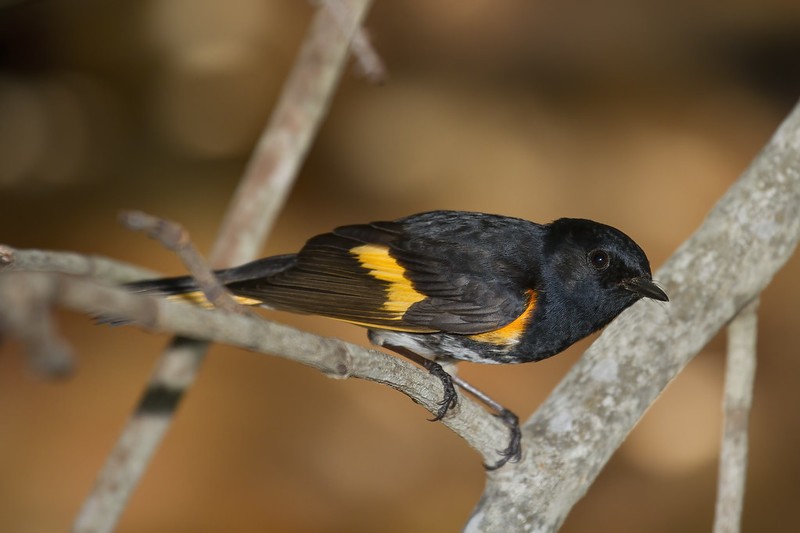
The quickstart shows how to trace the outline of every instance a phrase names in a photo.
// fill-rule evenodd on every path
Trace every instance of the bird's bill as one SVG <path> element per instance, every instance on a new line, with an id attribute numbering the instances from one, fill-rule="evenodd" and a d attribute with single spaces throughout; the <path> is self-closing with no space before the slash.
<path id="1" fill-rule="evenodd" d="M 650 279 L 646 277 L 638 277 L 625 280 L 622 282 L 622 286 L 626 289 L 642 297 L 649 298 L 665 302 L 669 301 L 667 294 Z"/>

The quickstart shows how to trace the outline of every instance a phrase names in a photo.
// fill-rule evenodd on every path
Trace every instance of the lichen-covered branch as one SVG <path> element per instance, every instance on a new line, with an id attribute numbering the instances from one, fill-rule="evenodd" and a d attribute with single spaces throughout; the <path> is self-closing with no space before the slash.
<path id="1" fill-rule="evenodd" d="M 667 385 L 703 346 L 747 304 L 756 298 L 793 253 L 800 239 L 800 107 L 796 107 L 753 163 L 720 200 L 697 231 L 678 250 L 656 274 L 670 296 L 670 304 L 638 303 L 614 321 L 576 364 L 545 403 L 523 426 L 524 460 L 490 474 L 484 494 L 467 526 L 467 531 L 556 531 L 572 507 L 584 494 L 630 430 Z"/>

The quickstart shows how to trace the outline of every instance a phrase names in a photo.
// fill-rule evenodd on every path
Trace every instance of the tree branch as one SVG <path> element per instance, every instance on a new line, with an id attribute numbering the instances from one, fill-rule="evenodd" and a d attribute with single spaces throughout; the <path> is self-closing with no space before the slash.
<path id="1" fill-rule="evenodd" d="M 242 313 L 247 312 L 246 308 L 238 303 L 223 285 L 218 280 L 203 258 L 192 243 L 189 232 L 178 223 L 137 211 L 131 210 L 120 213 L 120 220 L 128 229 L 145 232 L 150 237 L 157 240 L 166 248 L 176 253 L 209 302 L 215 307 L 224 309 L 228 311 Z"/>
<path id="2" fill-rule="evenodd" d="M 56 378 L 68 375 L 74 368 L 70 347 L 54 332 L 51 314 L 47 308 L 35 305 L 40 298 L 24 293 L 26 288 L 22 288 L 11 296 L 16 300 L 3 300 L 3 306 L 16 308 L 17 312 L 4 318 L 5 323 L 0 325 L 0 330 L 13 331 L 26 347 L 26 354 L 29 364 L 33 371 L 46 377 Z M 139 279 L 158 276 L 155 272 L 132 265 L 97 256 L 87 256 L 69 252 L 58 252 L 42 250 L 19 250 L 7 245 L 0 244 L 0 273 L 19 271 L 32 272 L 58 272 L 90 277 L 94 279 L 117 283 L 123 283 Z"/>
<path id="3" fill-rule="evenodd" d="M 255 258 L 283 203 L 328 107 L 331 96 L 341 74 L 351 38 L 370 4 L 370 0 L 346 0 L 348 17 L 347 21 L 336 21 L 327 9 L 319 9 L 269 122 L 256 146 L 224 219 L 211 256 L 211 264 L 223 267 L 244 263 Z M 128 499 L 165 432 L 182 396 L 194 381 L 208 347 L 207 343 L 180 337 L 174 338 L 159 360 L 148 387 L 102 470 L 73 527 L 77 532 L 106 532 L 113 529 Z"/>
<path id="4" fill-rule="evenodd" d="M 353 34 L 360 25 L 369 5 L 370 0 L 339 0 L 344 6 L 342 17 L 336 17 L 327 9 L 318 9 L 295 65 L 283 88 L 278 104 L 263 135 L 258 142 L 221 227 L 211 258 L 212 266 L 234 266 L 252 260 L 261 246 L 289 192 L 299 168 L 328 109 L 333 92 L 341 75 Z"/>
<path id="5" fill-rule="evenodd" d="M 0 321 L 0 341 L 5 335 L 17 337 L 25 349 L 24 354 L 33 370 L 47 377 L 59 377 L 70 373 L 73 367 L 71 351 L 67 343 L 56 334 L 52 321 L 52 316 L 47 299 L 40 286 L 23 284 L 13 290 L 9 290 L 1 292 Z M 9 276 L 13 279 L 13 275 L 4 274 L 0 279 L 7 280 Z"/>
<path id="6" fill-rule="evenodd" d="M 758 300 L 754 300 L 739 312 L 728 327 L 728 350 L 723 408 L 724 422 L 720 459 L 720 466 L 714 528 L 714 533 L 737 533 L 740 529 L 745 486 L 748 445 L 748 421 L 751 407 L 756 364 L 757 317 Z"/>
<path id="7" fill-rule="evenodd" d="M 672 301 L 663 306 L 648 302 L 638 303 L 613 322 L 577 363 L 537 412 L 526 423 L 523 431 L 524 459 L 490 474 L 487 487 L 465 530 L 470 531 L 556 531 L 572 507 L 583 495 L 630 430 L 667 385 L 705 344 L 747 304 L 754 300 L 793 253 L 800 238 L 800 107 L 796 107 L 754 162 L 720 200 L 699 229 L 687 240 L 657 273 Z"/>
<path id="8" fill-rule="evenodd" d="M 42 272 L 58 272 L 85 276 L 116 283 L 123 283 L 148 278 L 158 277 L 157 273 L 151 270 L 98 256 L 88 256 L 70 252 L 61 252 L 31 249 L 27 250 L 19 250 L 7 245 L 0 244 L 0 272 L 13 271 Z"/>
<path id="9" fill-rule="evenodd" d="M 387 385 L 403 393 L 432 413 L 437 413 L 442 393 L 441 381 L 426 371 L 405 360 L 385 353 L 302 331 L 252 315 L 243 315 L 219 309 L 206 310 L 160 298 L 131 293 L 122 289 L 99 284 L 91 280 L 62 274 L 14 272 L 0 276 L 0 301 L 26 302 L 25 306 L 34 306 L 48 311 L 54 305 L 93 315 L 113 315 L 151 331 L 169 332 L 200 341 L 224 343 L 260 353 L 277 355 L 312 367 L 334 378 L 359 378 Z M 497 450 L 505 445 L 508 429 L 502 422 L 468 397 L 461 395 L 457 406 L 449 411 L 443 422 L 464 439 L 483 456 L 484 462 L 496 462 Z M 0 306 L 0 325 L 17 324 L 21 306 Z M 18 334 L 19 330 L 11 327 L 7 333 Z M 21 341 L 26 342 L 30 338 L 25 334 Z"/>
<path id="10" fill-rule="evenodd" d="M 359 26 L 353 35 L 351 46 L 351 50 L 357 61 L 360 73 L 364 75 L 369 82 L 379 84 L 385 82 L 387 77 L 386 69 L 380 57 L 373 47 L 365 29 Z M 319 3 L 329 10 L 338 23 L 342 26 L 342 31 L 347 33 L 352 16 L 349 12 L 349 7 L 341 0 L 320 0 Z"/>

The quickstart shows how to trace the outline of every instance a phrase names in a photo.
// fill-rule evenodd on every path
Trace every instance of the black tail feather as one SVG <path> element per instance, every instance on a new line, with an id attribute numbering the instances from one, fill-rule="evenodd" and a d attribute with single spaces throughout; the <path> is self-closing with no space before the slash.
<path id="1" fill-rule="evenodd" d="M 196 282 L 191 276 L 179 276 L 181 277 L 162 278 L 138 281 L 125 284 L 124 288 L 132 292 L 141 293 L 149 293 L 153 294 L 170 295 L 182 294 L 194 291 L 198 289 Z"/>
<path id="2" fill-rule="evenodd" d="M 284 271 L 294 265 L 296 254 L 286 254 L 259 259 L 230 269 L 218 270 L 214 272 L 220 282 L 224 285 L 261 278 L 267 278 Z M 125 284 L 124 287 L 132 292 L 168 295 L 176 295 L 188 293 L 198 290 L 197 282 L 190 276 L 178 276 L 180 277 L 161 278 L 150 280 L 143 280 Z"/>

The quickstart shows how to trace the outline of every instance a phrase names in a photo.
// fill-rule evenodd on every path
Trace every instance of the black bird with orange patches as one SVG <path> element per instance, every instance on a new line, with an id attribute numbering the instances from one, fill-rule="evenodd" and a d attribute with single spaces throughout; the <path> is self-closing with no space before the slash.
<path id="1" fill-rule="evenodd" d="M 456 402 L 454 382 L 491 406 L 512 430 L 512 440 L 493 469 L 520 456 L 520 435 L 517 416 L 470 385 L 446 373 L 436 361 L 464 360 L 473 362 L 502 364 L 538 361 L 553 355 L 604 326 L 641 298 L 668 301 L 667 295 L 653 283 L 648 259 L 640 247 L 624 233 L 612 227 L 588 220 L 563 218 L 543 225 L 516 218 L 462 211 L 433 211 L 391 221 L 345 226 L 310 239 L 298 253 L 268 257 L 241 266 L 216 272 L 219 279 L 241 303 L 293 312 L 325 316 L 366 327 L 371 341 L 415 360 L 442 380 L 446 392 L 435 420 L 441 419 Z M 190 276 L 132 283 L 127 286 L 134 291 L 156 292 L 202 304 L 203 298 Z"/>

